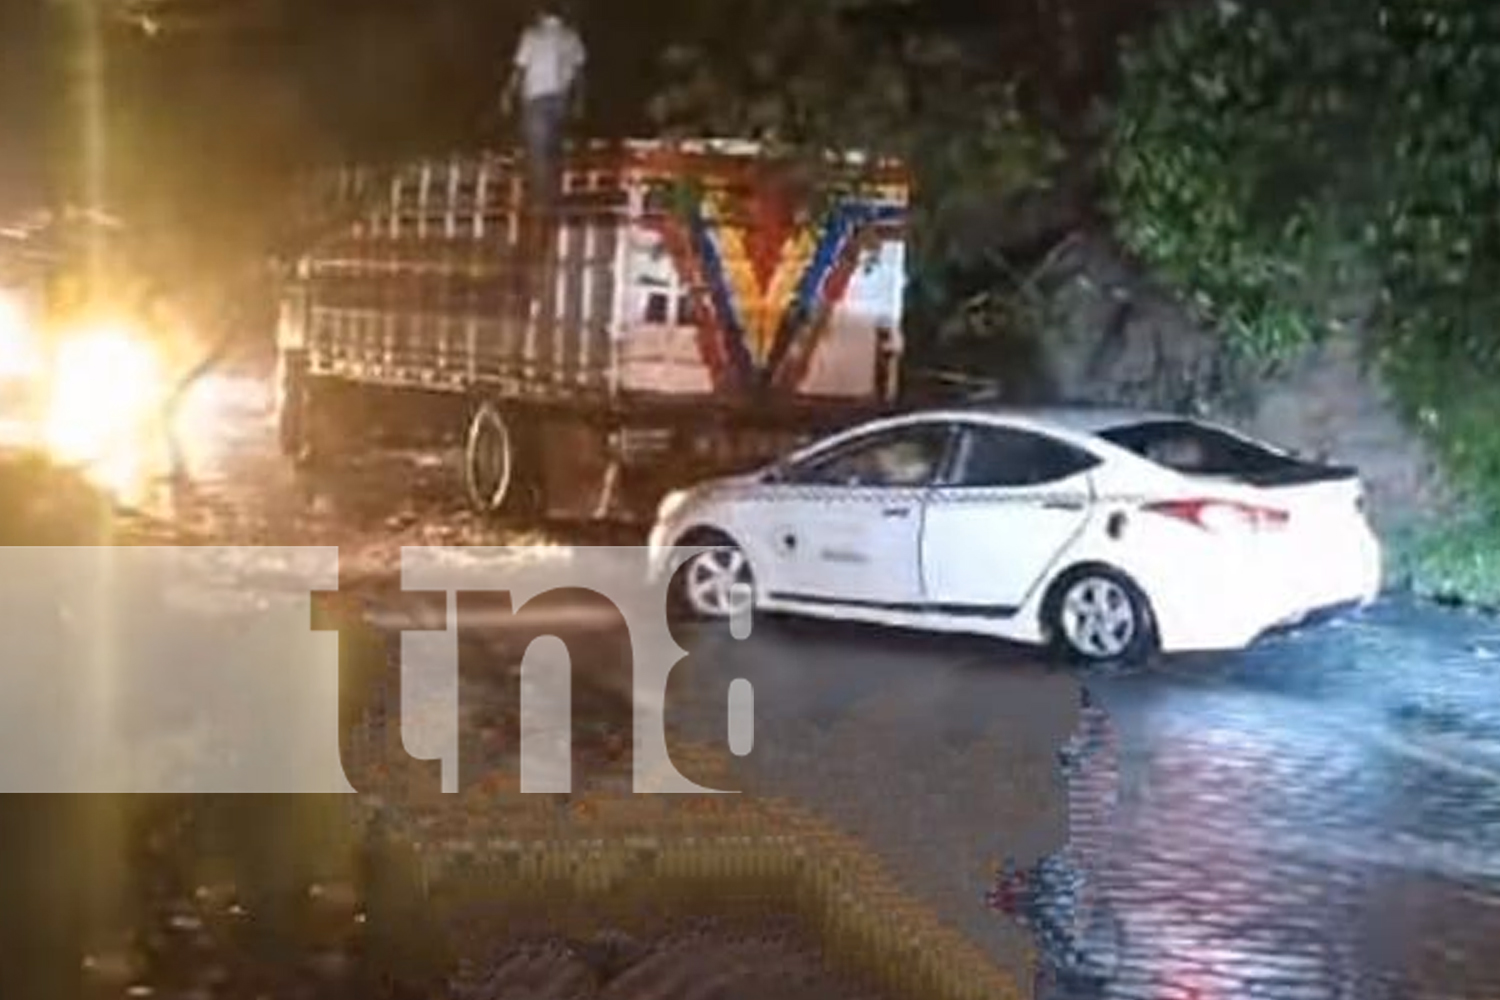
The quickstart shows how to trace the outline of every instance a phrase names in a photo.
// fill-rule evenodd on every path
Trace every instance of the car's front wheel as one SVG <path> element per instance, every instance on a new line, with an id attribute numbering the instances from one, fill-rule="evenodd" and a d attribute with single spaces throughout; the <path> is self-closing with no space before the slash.
<path id="1" fill-rule="evenodd" d="M 682 611 L 695 618 L 706 620 L 725 620 L 748 612 L 753 604 L 754 581 L 749 562 L 740 548 L 732 544 L 718 544 L 691 551 L 675 574 L 676 603 Z"/>
<path id="2" fill-rule="evenodd" d="M 1086 664 L 1139 663 L 1155 651 L 1156 642 L 1154 621 L 1149 604 L 1139 588 L 1124 575 L 1105 567 L 1083 567 L 1064 575 L 1053 587 L 1044 614 L 1054 649 L 1069 660 Z"/>

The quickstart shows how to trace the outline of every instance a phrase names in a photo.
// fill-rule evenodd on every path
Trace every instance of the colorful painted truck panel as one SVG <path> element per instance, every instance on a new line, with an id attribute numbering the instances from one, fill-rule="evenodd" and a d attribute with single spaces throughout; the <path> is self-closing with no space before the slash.
<path id="1" fill-rule="evenodd" d="M 283 306 L 281 346 L 304 360 L 307 375 L 360 383 L 497 394 L 505 398 L 627 405 L 709 398 L 719 402 L 879 402 L 894 393 L 900 356 L 908 186 L 900 167 L 848 157 L 832 160 L 813 183 L 798 184 L 748 143 L 630 143 L 584 148 L 570 157 L 561 204 L 543 223 L 527 214 L 519 171 L 506 157 L 476 157 L 403 167 L 349 188 L 360 193 L 358 220 L 311 249 L 300 262 Z"/>

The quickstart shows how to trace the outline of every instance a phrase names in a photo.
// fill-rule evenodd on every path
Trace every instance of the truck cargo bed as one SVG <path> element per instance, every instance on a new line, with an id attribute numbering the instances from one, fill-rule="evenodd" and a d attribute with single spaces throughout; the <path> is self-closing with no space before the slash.
<path id="1" fill-rule="evenodd" d="M 860 403 L 889 397 L 893 384 L 904 284 L 905 181 L 889 166 L 872 167 L 818 219 L 805 218 L 807 205 L 769 194 L 753 147 L 626 145 L 578 153 L 565 175 L 561 201 L 543 216 L 528 210 L 516 165 L 506 157 L 478 157 L 399 168 L 384 184 L 365 183 L 358 220 L 304 254 L 285 298 L 280 343 L 303 354 L 311 373 L 377 384 L 493 393 L 530 399 L 565 398 L 592 405 L 679 396 L 701 401 L 749 394 L 791 402 L 801 396 Z M 699 192 L 684 205 L 681 189 L 686 180 Z"/>

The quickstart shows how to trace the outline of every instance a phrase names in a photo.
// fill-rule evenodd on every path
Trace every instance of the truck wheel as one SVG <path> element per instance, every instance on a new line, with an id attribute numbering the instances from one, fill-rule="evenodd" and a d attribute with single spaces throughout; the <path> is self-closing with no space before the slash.
<path id="1" fill-rule="evenodd" d="M 465 449 L 465 485 L 471 505 L 481 513 L 496 513 L 502 509 L 510 492 L 514 477 L 516 453 L 509 426 L 493 403 L 484 402 L 475 409 L 470 420 Z"/>
<path id="2" fill-rule="evenodd" d="M 298 471 L 315 472 L 325 467 L 332 456 L 336 431 L 329 388 L 318 388 L 305 378 L 299 382 L 282 415 L 281 432 L 283 451 Z"/>
<path id="3" fill-rule="evenodd" d="M 297 381 L 294 395 L 288 398 L 282 417 L 283 446 L 294 468 L 301 473 L 315 474 L 329 471 L 346 456 L 341 451 L 348 433 L 348 419 L 342 407 L 347 405 L 347 394 L 339 394 L 336 388 L 324 381 L 304 377 Z"/>
<path id="4" fill-rule="evenodd" d="M 469 500 L 474 509 L 485 514 L 535 515 L 544 507 L 540 476 L 540 465 L 535 449 L 538 427 L 508 418 L 493 403 L 483 402 L 476 407 L 470 420 L 465 451 L 465 485 Z"/>
<path id="5" fill-rule="evenodd" d="M 289 357 L 282 356 L 277 388 L 277 420 L 278 442 L 282 456 L 297 462 L 301 460 L 306 450 L 307 439 L 308 387 L 304 368 Z"/>

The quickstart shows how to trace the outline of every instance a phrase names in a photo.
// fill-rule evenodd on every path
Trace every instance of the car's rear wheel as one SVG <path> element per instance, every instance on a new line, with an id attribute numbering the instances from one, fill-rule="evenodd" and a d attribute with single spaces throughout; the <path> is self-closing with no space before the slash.
<path id="1" fill-rule="evenodd" d="M 740 548 L 727 540 L 706 539 L 697 545 L 684 547 L 690 549 L 674 577 L 675 603 L 681 612 L 699 620 L 726 620 L 749 612 L 753 604 L 754 581 L 749 562 Z"/>
<path id="2" fill-rule="evenodd" d="M 1045 609 L 1044 617 L 1054 649 L 1069 660 L 1088 664 L 1137 663 L 1149 657 L 1156 649 L 1155 624 L 1148 601 L 1132 580 L 1117 571 L 1101 566 L 1088 566 L 1066 573 L 1052 588 Z"/>

